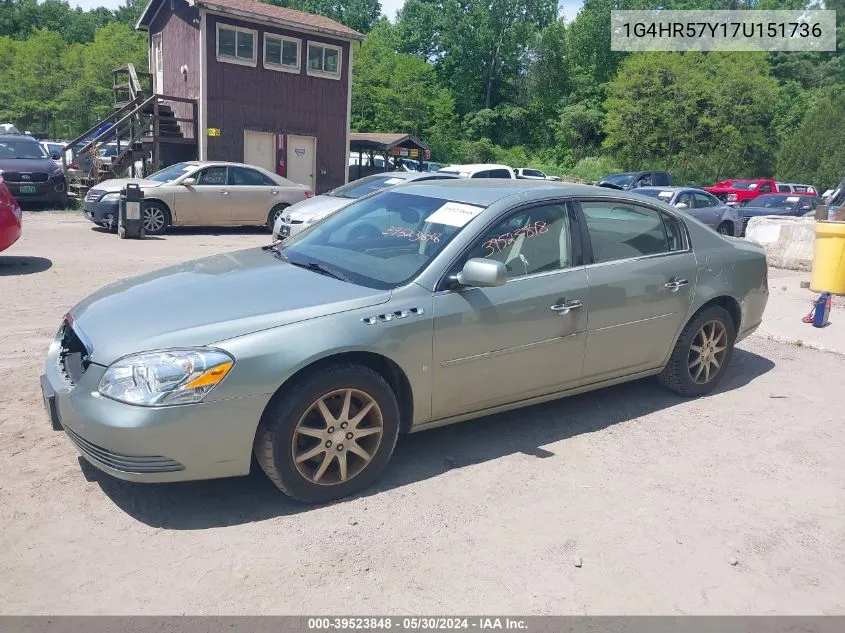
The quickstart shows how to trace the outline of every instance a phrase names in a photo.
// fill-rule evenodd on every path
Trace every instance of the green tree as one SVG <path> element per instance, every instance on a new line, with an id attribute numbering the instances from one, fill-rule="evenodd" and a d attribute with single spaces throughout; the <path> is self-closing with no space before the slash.
<path id="1" fill-rule="evenodd" d="M 807 112 L 800 126 L 781 148 L 777 160 L 779 178 L 786 180 L 814 184 L 820 191 L 837 186 L 845 176 L 843 169 L 845 165 L 845 95 L 841 94 L 821 99 Z"/>
<path id="2" fill-rule="evenodd" d="M 778 95 L 778 84 L 769 74 L 769 69 L 763 54 L 739 53 L 645 53 L 628 58 L 612 83 L 606 104 L 605 145 L 625 167 L 634 169 L 654 165 L 669 167 L 682 179 L 713 180 L 727 176 L 765 176 L 773 173 L 776 141 L 769 132 L 772 107 Z"/>
<path id="3" fill-rule="evenodd" d="M 379 0 L 262 0 L 268 3 L 328 17 L 362 33 L 368 33 L 378 20 L 381 14 L 381 6 Z"/>

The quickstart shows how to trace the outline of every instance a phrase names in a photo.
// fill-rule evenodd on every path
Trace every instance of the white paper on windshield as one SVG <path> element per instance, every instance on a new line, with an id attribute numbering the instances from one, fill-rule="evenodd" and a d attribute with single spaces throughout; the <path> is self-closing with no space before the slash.
<path id="1" fill-rule="evenodd" d="M 660 191 L 658 195 L 659 198 L 670 198 L 673 196 L 673 192 L 669 191 Z"/>
<path id="2" fill-rule="evenodd" d="M 788 202 L 795 202 L 799 200 L 801 198 L 797 196 L 789 196 L 791 197 L 787 197 L 786 200 Z"/>
<path id="3" fill-rule="evenodd" d="M 457 227 L 462 227 L 483 211 L 483 207 L 467 204 L 452 202 L 447 202 L 424 220 L 432 224 L 440 224 Z"/>
<path id="4" fill-rule="evenodd" d="M 395 178 L 390 178 L 384 181 L 385 186 L 386 185 L 393 185 L 401 183 L 404 179 L 393 177 Z"/>

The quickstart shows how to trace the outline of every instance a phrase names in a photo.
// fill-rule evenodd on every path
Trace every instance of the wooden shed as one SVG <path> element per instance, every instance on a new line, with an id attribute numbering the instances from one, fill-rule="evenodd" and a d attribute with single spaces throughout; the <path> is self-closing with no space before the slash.
<path id="1" fill-rule="evenodd" d="M 329 18 L 250 0 L 150 0 L 137 22 L 137 27 L 148 31 L 153 92 L 197 101 L 197 153 L 200 160 L 228 160 L 258 165 L 323 192 L 345 183 L 347 176 L 351 91 L 352 42 L 363 39 L 363 35 Z M 187 118 L 191 102 L 173 104 L 176 118 Z"/>

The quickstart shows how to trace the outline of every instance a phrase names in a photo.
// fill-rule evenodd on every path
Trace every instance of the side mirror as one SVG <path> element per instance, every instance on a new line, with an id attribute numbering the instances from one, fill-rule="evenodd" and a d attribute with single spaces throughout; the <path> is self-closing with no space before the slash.
<path id="1" fill-rule="evenodd" d="M 503 262 L 481 258 L 472 258 L 467 261 L 462 270 L 457 274 L 457 282 L 464 286 L 477 287 L 492 287 L 501 286 L 505 284 L 507 280 L 507 272 Z"/>
<path id="2" fill-rule="evenodd" d="M 689 208 L 687 204 L 682 202 L 678 202 L 680 203 L 676 203 L 674 206 L 679 209 L 685 209 Z"/>
<path id="3" fill-rule="evenodd" d="M 181 181 L 181 185 L 188 187 L 196 185 L 196 179 L 194 178 L 189 177 Z"/>

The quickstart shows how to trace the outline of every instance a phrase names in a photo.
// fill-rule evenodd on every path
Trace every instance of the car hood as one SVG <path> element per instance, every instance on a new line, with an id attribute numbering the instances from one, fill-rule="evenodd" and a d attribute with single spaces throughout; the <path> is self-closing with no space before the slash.
<path id="1" fill-rule="evenodd" d="M 384 303 L 390 298 L 390 291 L 373 289 L 345 282 L 283 262 L 267 249 L 255 248 L 192 261 L 121 281 L 95 292 L 72 309 L 71 314 L 74 326 L 91 345 L 93 362 L 106 365 L 127 354 L 162 348 L 205 345 L 257 331 L 326 315 Z"/>
<path id="2" fill-rule="evenodd" d="M 163 183 L 153 180 L 136 178 L 121 178 L 119 179 L 110 179 L 102 182 L 94 186 L 95 189 L 108 192 L 118 192 L 125 188 L 127 184 L 133 183 L 138 185 L 143 188 L 150 188 L 162 186 Z"/>
<path id="3" fill-rule="evenodd" d="M 50 158 L 39 158 L 37 159 L 0 159 L 0 171 L 21 172 L 42 172 L 51 173 L 56 171 L 56 163 Z"/>
<path id="4" fill-rule="evenodd" d="M 353 199 L 323 195 L 321 195 L 297 203 L 289 207 L 284 216 L 296 220 L 302 221 L 316 217 L 321 218 L 354 201 Z"/>

